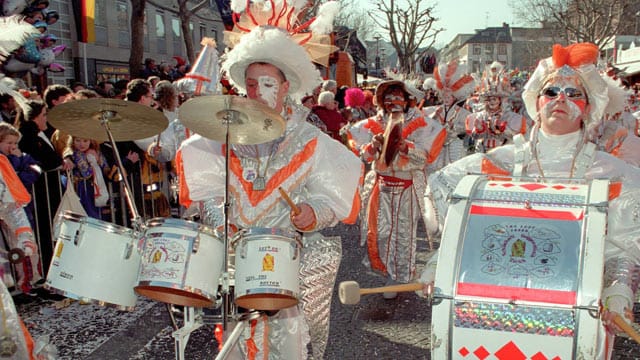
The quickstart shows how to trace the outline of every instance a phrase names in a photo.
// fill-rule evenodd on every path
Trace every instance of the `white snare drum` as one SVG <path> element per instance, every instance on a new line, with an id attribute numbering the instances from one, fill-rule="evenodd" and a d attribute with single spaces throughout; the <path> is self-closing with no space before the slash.
<path id="1" fill-rule="evenodd" d="M 224 245 L 213 229 L 201 224 L 185 220 L 170 218 L 155 218 L 147 221 L 144 236 L 140 239 L 141 265 L 136 292 L 154 300 L 178 305 L 198 307 L 209 307 L 213 306 L 218 289 L 224 258 Z"/>
<path id="2" fill-rule="evenodd" d="M 235 259 L 235 303 L 239 306 L 247 309 L 266 310 L 277 310 L 286 308 L 296 305 L 300 294 L 298 276 L 300 264 L 301 246 L 300 235 L 296 232 L 284 229 L 270 228 L 250 228 L 243 231 L 234 238 Z"/>
<path id="3" fill-rule="evenodd" d="M 494 358 L 501 359 L 566 359 L 595 358 L 600 324 L 598 314 L 602 285 L 604 240 L 608 197 L 608 180 L 568 184 L 527 181 L 492 180 L 485 177 L 472 175 L 463 178 L 452 195 L 443 232 L 435 280 L 434 303 L 432 315 L 432 359 Z"/>
<path id="4" fill-rule="evenodd" d="M 135 285 L 140 264 L 140 256 L 135 248 L 137 236 L 132 229 L 66 211 L 55 221 L 54 236 L 57 242 L 44 287 L 69 298 L 93 302 L 102 305 L 114 305 L 126 310 L 132 310 L 136 302 L 136 295 L 132 289 Z"/>

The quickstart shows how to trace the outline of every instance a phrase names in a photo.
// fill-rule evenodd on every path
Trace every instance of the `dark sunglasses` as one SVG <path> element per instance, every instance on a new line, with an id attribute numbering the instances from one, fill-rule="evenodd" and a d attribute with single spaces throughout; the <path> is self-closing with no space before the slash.
<path id="1" fill-rule="evenodd" d="M 574 88 L 562 88 L 554 86 L 548 87 L 543 89 L 540 94 L 546 96 L 547 98 L 554 99 L 558 97 L 560 93 L 564 93 L 567 98 L 572 99 L 583 99 L 586 97 L 581 90 Z"/>

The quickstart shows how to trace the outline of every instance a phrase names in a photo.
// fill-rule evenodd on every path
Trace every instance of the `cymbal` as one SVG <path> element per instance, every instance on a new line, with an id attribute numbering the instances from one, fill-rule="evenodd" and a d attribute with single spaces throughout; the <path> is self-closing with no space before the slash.
<path id="1" fill-rule="evenodd" d="M 75 136 L 100 141 L 108 141 L 109 139 L 106 129 L 102 125 L 104 116 L 115 141 L 139 140 L 158 135 L 168 126 L 168 120 L 161 112 L 154 108 L 133 102 L 106 98 L 93 98 L 91 99 L 76 100 L 57 105 L 47 114 L 47 120 L 56 128 Z"/>
<path id="2" fill-rule="evenodd" d="M 206 138 L 222 142 L 226 141 L 227 125 L 229 130 L 229 143 L 250 145 L 264 143 L 277 138 L 283 134 L 286 124 L 282 116 L 271 108 L 257 101 L 237 96 L 227 95 L 218 95 L 214 96 L 204 96 L 192 98 L 179 107 L 179 117 L 184 126 Z"/>

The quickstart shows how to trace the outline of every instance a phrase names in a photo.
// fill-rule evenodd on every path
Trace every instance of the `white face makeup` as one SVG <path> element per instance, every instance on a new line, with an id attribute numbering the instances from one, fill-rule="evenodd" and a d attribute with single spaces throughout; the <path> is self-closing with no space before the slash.
<path id="1" fill-rule="evenodd" d="M 541 126 L 544 131 L 549 134 L 561 135 L 580 130 L 582 121 L 587 110 L 587 101 L 586 97 L 568 97 L 567 93 L 571 94 L 576 88 L 584 95 L 584 90 L 577 77 L 562 77 L 553 79 L 545 84 L 539 97 L 537 103 L 541 121 Z M 555 91 L 550 92 L 544 90 L 552 87 Z"/>
<path id="2" fill-rule="evenodd" d="M 259 95 L 267 104 L 270 108 L 275 108 L 277 103 L 277 96 L 279 89 L 279 81 L 275 78 L 268 76 L 259 76 L 258 79 Z"/>

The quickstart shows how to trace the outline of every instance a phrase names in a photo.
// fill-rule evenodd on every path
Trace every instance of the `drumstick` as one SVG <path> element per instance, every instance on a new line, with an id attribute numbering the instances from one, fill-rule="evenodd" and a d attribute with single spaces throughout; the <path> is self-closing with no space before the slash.
<path id="1" fill-rule="evenodd" d="M 339 295 L 340 301 L 344 304 L 357 304 L 360 300 L 361 295 L 389 292 L 408 292 L 422 290 L 424 286 L 422 283 L 413 283 L 392 285 L 374 288 L 361 288 L 357 282 L 353 281 L 345 281 L 340 283 L 339 288 Z"/>
<path id="2" fill-rule="evenodd" d="M 618 327 L 619 327 L 628 335 L 639 344 L 640 344 L 640 334 L 638 334 L 632 326 L 628 323 L 618 314 L 614 314 L 613 321 Z"/>
<path id="3" fill-rule="evenodd" d="M 283 187 L 279 187 L 278 189 L 283 199 L 286 201 L 293 211 L 295 215 L 299 215 L 301 211 L 300 210 L 298 207 L 290 198 L 282 188 Z"/>

